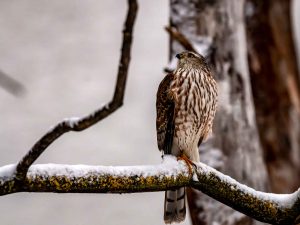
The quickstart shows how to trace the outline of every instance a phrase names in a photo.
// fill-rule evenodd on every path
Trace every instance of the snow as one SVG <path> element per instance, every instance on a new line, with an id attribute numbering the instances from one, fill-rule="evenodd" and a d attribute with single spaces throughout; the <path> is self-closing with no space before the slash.
<path id="1" fill-rule="evenodd" d="M 175 157 L 165 155 L 164 158 L 163 163 L 158 165 L 140 166 L 100 166 L 78 165 L 71 165 L 49 164 L 39 164 L 31 166 L 29 170 L 28 175 L 33 177 L 37 175 L 48 176 L 60 176 L 79 177 L 83 177 L 88 176 L 92 174 L 107 175 L 118 176 L 122 176 L 126 177 L 134 175 L 146 177 L 155 175 L 160 174 L 163 176 L 176 176 L 183 173 L 188 173 L 185 163 L 180 161 L 178 162 Z"/>
<path id="2" fill-rule="evenodd" d="M 11 164 L 7 165 L 0 167 L 0 181 L 4 181 L 10 179 L 8 178 L 12 178 L 16 169 L 16 164 Z"/>
<path id="3" fill-rule="evenodd" d="M 74 128 L 81 119 L 82 118 L 76 117 L 71 117 L 69 118 L 64 118 L 62 122 L 66 123 L 69 127 Z M 47 133 L 48 134 L 52 132 L 53 132 L 53 131 L 57 126 L 59 124 L 55 124 L 55 125 L 50 126 L 50 128 Z"/>
<path id="4" fill-rule="evenodd" d="M 109 109 L 109 103 L 102 103 L 99 108 L 99 109 L 94 111 L 91 115 L 93 116 L 100 110 L 104 110 L 102 109 L 107 110 Z"/>
<path id="5" fill-rule="evenodd" d="M 69 127 L 73 128 L 77 125 L 79 121 L 85 118 L 86 117 L 79 118 L 81 117 L 69 117 L 71 118 L 67 118 L 63 119 L 63 122 L 66 123 Z M 95 111 L 88 115 L 88 117 L 90 116 L 94 117 L 96 113 L 100 110 L 108 110 L 109 108 L 109 104 L 107 103 L 103 103 L 100 108 L 99 110 L 95 110 Z M 55 125 L 56 126 L 51 126 L 51 128 L 49 132 L 48 130 L 48 134 L 50 132 L 57 126 Z"/>
<path id="6" fill-rule="evenodd" d="M 229 184 L 231 184 L 230 188 L 231 190 L 238 189 L 244 193 L 245 194 L 247 194 L 251 195 L 256 198 L 272 202 L 276 204 L 281 207 L 291 207 L 300 196 L 300 189 L 297 191 L 291 194 L 278 194 L 268 193 L 257 191 L 252 188 L 238 182 L 234 179 L 229 176 L 225 175 L 218 171 L 202 163 L 198 163 L 199 165 L 199 170 L 201 173 L 205 173 L 209 176 L 209 173 L 215 174 L 222 182 Z"/>
<path id="7" fill-rule="evenodd" d="M 42 176 L 46 177 L 53 176 L 67 176 L 71 178 L 91 176 L 92 174 L 101 175 L 106 175 L 123 177 L 138 176 L 147 177 L 161 175 L 159 176 L 175 177 L 181 174 L 188 175 L 188 169 L 184 161 L 177 161 L 176 157 L 167 155 L 165 155 L 162 164 L 141 166 L 101 166 L 79 165 L 44 164 L 33 165 L 29 168 L 28 175 L 29 177 Z M 198 167 L 198 174 L 208 176 L 213 175 L 219 178 L 221 182 L 230 184 L 230 190 L 239 190 L 246 194 L 254 196 L 256 198 L 266 200 L 276 204 L 281 207 L 291 207 L 300 196 L 300 188 L 298 191 L 291 194 L 277 194 L 260 192 L 238 182 L 232 178 L 202 163 L 197 163 Z M 16 168 L 16 164 L 11 164 L 1 167 L 0 168 L 0 183 L 1 183 L 13 177 Z M 194 174 L 193 178 L 196 182 L 198 180 Z"/>
<path id="8" fill-rule="evenodd" d="M 66 124 L 72 128 L 77 125 L 78 121 L 80 121 L 80 118 L 78 117 L 73 117 L 69 118 L 66 118 L 63 120 Z"/>

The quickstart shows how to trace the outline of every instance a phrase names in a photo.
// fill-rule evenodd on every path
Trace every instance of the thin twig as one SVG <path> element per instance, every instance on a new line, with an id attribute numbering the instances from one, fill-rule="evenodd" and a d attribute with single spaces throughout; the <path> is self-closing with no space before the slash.
<path id="1" fill-rule="evenodd" d="M 197 52 L 191 43 L 186 36 L 176 29 L 177 28 L 171 27 L 165 27 L 165 29 L 170 35 L 173 39 L 177 41 L 188 51 Z"/>
<path id="2" fill-rule="evenodd" d="M 123 32 L 123 40 L 119 65 L 118 70 L 117 78 L 114 95 L 112 100 L 108 104 L 94 112 L 84 117 L 74 120 L 65 120 L 56 125 L 52 130 L 47 133 L 40 139 L 36 143 L 22 159 L 18 164 L 16 170 L 16 179 L 19 181 L 23 181 L 29 168 L 38 157 L 43 153 L 46 148 L 58 138 L 65 133 L 71 131 L 81 131 L 90 127 L 111 114 L 115 111 L 122 106 L 123 102 L 129 65 L 130 61 L 130 53 L 131 49 L 132 37 L 133 28 L 137 13 L 138 5 L 136 0 L 128 0 L 128 4 L 129 6 Z"/>
<path id="3" fill-rule="evenodd" d="M 0 167 L 0 195 L 4 195 L 17 192 L 48 192 L 71 193 L 122 193 L 145 192 L 162 191 L 174 188 L 185 186 L 191 187 L 199 190 L 211 197 L 253 218 L 266 223 L 282 225 L 290 225 L 297 224 L 300 214 L 300 189 L 291 194 L 276 194 L 260 192 L 246 186 L 210 167 L 202 163 L 197 163 L 197 168 L 192 169 L 196 176 L 192 176 L 189 172 L 185 162 L 177 161 L 175 157 L 166 159 L 163 163 L 158 165 L 117 167 L 95 166 L 57 165 L 53 164 L 39 165 L 35 165 L 31 166 L 23 183 L 16 183 L 12 176 L 15 165 L 11 165 Z"/>

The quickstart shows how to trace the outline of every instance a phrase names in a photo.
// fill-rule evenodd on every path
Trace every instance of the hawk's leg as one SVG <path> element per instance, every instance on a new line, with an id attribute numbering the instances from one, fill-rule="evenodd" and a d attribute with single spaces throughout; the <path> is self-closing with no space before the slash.
<path id="1" fill-rule="evenodd" d="M 178 157 L 177 155 L 177 160 L 184 160 L 187 165 L 189 170 L 189 174 L 191 175 L 193 174 L 193 170 L 192 167 L 197 168 L 196 164 L 193 162 L 181 151 L 180 155 Z"/>

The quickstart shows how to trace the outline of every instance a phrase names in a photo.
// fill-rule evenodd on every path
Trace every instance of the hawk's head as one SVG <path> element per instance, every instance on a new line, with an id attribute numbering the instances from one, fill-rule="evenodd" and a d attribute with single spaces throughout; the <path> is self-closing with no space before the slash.
<path id="1" fill-rule="evenodd" d="M 180 53 L 176 55 L 176 58 L 178 58 L 178 67 L 184 67 L 197 69 L 201 68 L 200 69 L 204 67 L 205 69 L 207 66 L 207 65 L 204 57 L 201 55 L 194 52 L 189 51 L 185 51 L 185 52 Z"/>

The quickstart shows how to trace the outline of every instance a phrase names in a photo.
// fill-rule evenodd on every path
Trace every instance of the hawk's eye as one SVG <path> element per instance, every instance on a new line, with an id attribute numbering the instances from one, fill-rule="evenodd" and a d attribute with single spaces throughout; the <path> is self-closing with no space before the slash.
<path id="1" fill-rule="evenodd" d="M 194 54 L 190 53 L 188 53 L 188 57 L 192 58 L 195 57 Z"/>

